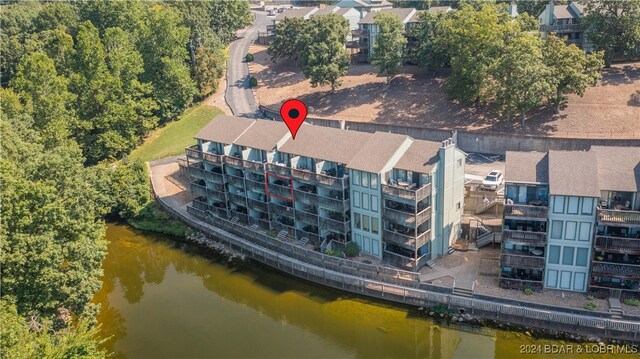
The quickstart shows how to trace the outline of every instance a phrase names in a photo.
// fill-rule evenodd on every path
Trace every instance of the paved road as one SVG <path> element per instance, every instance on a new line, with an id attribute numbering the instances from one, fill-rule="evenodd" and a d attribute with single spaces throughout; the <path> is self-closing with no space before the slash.
<path id="1" fill-rule="evenodd" d="M 251 43 L 257 39 L 259 29 L 264 32 L 267 24 L 270 23 L 270 19 L 265 16 L 263 12 L 254 11 L 256 18 L 252 26 L 244 30 L 239 36 L 239 38 L 232 43 L 229 50 L 229 58 L 227 64 L 227 88 L 225 94 L 225 99 L 235 116 L 255 117 L 257 113 L 257 105 L 254 97 L 249 85 L 249 72 L 247 64 L 244 60 L 244 57 L 248 51 Z"/>

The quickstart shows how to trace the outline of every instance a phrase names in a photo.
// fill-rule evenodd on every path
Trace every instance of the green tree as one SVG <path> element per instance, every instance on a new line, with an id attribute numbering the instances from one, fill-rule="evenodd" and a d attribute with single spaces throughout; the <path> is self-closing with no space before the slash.
<path id="1" fill-rule="evenodd" d="M 340 77 L 345 76 L 348 70 L 350 61 L 348 52 L 345 48 L 346 38 L 349 32 L 348 21 L 341 16 L 334 14 L 314 16 L 309 20 L 308 31 L 304 34 L 303 41 L 305 45 L 302 52 L 300 61 L 303 73 L 310 81 L 312 87 L 320 85 L 331 85 L 332 91 L 341 85 Z"/>
<path id="2" fill-rule="evenodd" d="M 588 0 L 584 3 L 586 15 L 582 20 L 583 25 L 586 30 L 588 40 L 592 43 L 596 50 L 604 51 L 605 66 L 609 67 L 614 58 L 634 58 L 640 56 L 640 0 L 610 0 L 606 1 Z"/>
<path id="3" fill-rule="evenodd" d="M 233 38 L 235 31 L 243 28 L 251 24 L 253 17 L 250 11 L 249 3 L 245 0 L 236 1 L 215 0 L 211 1 L 208 15 L 210 19 L 210 25 L 220 39 L 225 43 L 229 43 Z"/>
<path id="4" fill-rule="evenodd" d="M 601 78 L 600 71 L 604 65 L 603 56 L 601 52 L 586 54 L 574 45 L 567 46 L 563 39 L 552 34 L 546 40 L 543 47 L 544 61 L 549 70 L 549 82 L 553 87 L 555 95 L 552 97 L 555 110 L 555 113 L 559 113 L 560 105 L 567 100 L 567 94 L 573 93 L 583 97 L 586 87 L 595 85 Z"/>
<path id="5" fill-rule="evenodd" d="M 44 139 L 45 147 L 53 147 L 67 140 L 77 123 L 75 112 L 71 106 L 76 97 L 67 90 L 68 82 L 66 78 L 58 75 L 53 62 L 48 56 L 38 51 L 24 57 L 17 68 L 17 74 L 10 84 L 14 91 L 20 95 L 21 100 L 35 121 L 35 126 L 40 129 L 40 134 Z"/>
<path id="6" fill-rule="evenodd" d="M 406 44 L 407 40 L 404 36 L 404 25 L 400 17 L 394 14 L 388 13 L 378 13 L 375 18 L 375 24 L 380 28 L 380 33 L 376 36 L 373 48 L 373 52 L 371 60 L 372 65 L 377 68 L 380 74 L 386 74 L 386 83 L 388 84 L 392 76 L 396 74 L 403 63 Z"/>
<path id="7" fill-rule="evenodd" d="M 450 64 L 450 58 L 448 48 L 448 41 L 451 22 L 443 20 L 451 16 L 446 13 L 439 13 L 423 12 L 419 14 L 419 22 L 411 28 L 412 36 L 416 38 L 416 46 L 412 51 L 411 55 L 414 62 L 421 67 L 442 67 Z"/>
<path id="8" fill-rule="evenodd" d="M 543 60 L 541 41 L 537 36 L 527 33 L 521 33 L 507 43 L 502 54 L 492 70 L 492 80 L 496 82 L 496 104 L 509 120 L 514 113 L 519 113 L 522 120 L 521 124 L 523 129 L 527 111 L 540 106 L 552 92 L 552 88 L 549 82 L 549 70 Z"/>
<path id="9" fill-rule="evenodd" d="M 301 18 L 285 18 L 276 24 L 275 36 L 273 40 L 269 45 L 267 52 L 271 57 L 272 62 L 285 58 L 297 60 L 298 55 L 302 52 L 306 44 L 304 41 L 304 34 L 306 34 L 308 30 L 308 25 L 307 21 Z"/>

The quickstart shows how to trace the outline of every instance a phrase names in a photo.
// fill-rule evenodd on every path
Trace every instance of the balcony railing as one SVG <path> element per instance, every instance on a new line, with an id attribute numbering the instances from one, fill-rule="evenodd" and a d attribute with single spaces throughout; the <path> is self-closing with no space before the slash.
<path id="1" fill-rule="evenodd" d="M 524 231 L 504 229 L 503 232 L 503 240 L 521 243 L 529 245 L 538 246 L 544 246 L 547 241 L 547 232 L 540 232 Z"/>
<path id="2" fill-rule="evenodd" d="M 327 186 L 334 187 L 341 189 L 349 186 L 349 181 L 348 177 L 339 178 L 328 175 L 322 174 L 316 174 L 316 180 L 319 184 Z"/>
<path id="3" fill-rule="evenodd" d="M 207 188 L 207 195 L 208 197 L 216 200 L 222 202 L 226 201 L 226 197 L 224 192 L 219 191 L 215 189 L 209 188 Z"/>
<path id="4" fill-rule="evenodd" d="M 265 183 L 263 182 L 261 183 L 249 180 L 247 180 L 246 179 L 245 184 L 247 190 L 252 190 L 261 193 L 265 193 Z"/>
<path id="5" fill-rule="evenodd" d="M 315 180 L 315 173 L 312 172 L 307 170 L 295 169 L 291 169 L 291 176 L 294 178 L 302 180 L 314 182 Z"/>
<path id="6" fill-rule="evenodd" d="M 357 30 L 352 30 L 352 36 L 357 37 L 365 37 L 369 35 L 369 31 L 368 30 L 360 29 L 355 29 Z"/>
<path id="7" fill-rule="evenodd" d="M 410 189 L 387 185 L 382 185 L 382 190 L 385 195 L 391 198 L 401 198 L 406 200 L 415 201 L 419 201 L 431 195 L 431 185 L 430 183 L 416 189 Z"/>
<path id="8" fill-rule="evenodd" d="M 404 256 L 390 251 L 384 250 L 383 253 L 383 261 L 404 269 L 416 271 L 425 265 L 428 259 L 428 254 L 423 255 L 417 259 Z"/>
<path id="9" fill-rule="evenodd" d="M 540 31 L 543 32 L 573 32 L 580 31 L 582 30 L 581 25 L 582 24 L 558 24 L 556 25 L 540 25 Z"/>
<path id="10" fill-rule="evenodd" d="M 350 221 L 343 222 L 328 218 L 323 217 L 319 217 L 320 228 L 328 229 L 336 231 L 335 232 L 347 234 L 350 230 Z"/>
<path id="11" fill-rule="evenodd" d="M 235 157 L 231 156 L 225 156 L 224 159 L 225 164 L 234 165 L 232 166 L 242 167 L 243 165 L 243 160 L 240 158 Z"/>
<path id="12" fill-rule="evenodd" d="M 270 228 L 270 223 L 267 221 L 249 216 L 249 225 L 258 225 L 258 227 L 264 230 L 269 230 Z"/>
<path id="13" fill-rule="evenodd" d="M 268 204 L 265 202 L 249 198 L 248 199 L 248 205 L 249 209 L 253 209 L 264 213 L 268 213 Z"/>
<path id="14" fill-rule="evenodd" d="M 295 189 L 297 190 L 294 190 L 294 197 L 297 202 L 301 202 L 305 203 L 314 204 L 318 203 L 318 197 L 316 194 L 309 192 L 299 190 Z"/>
<path id="15" fill-rule="evenodd" d="M 602 235 L 596 235 L 595 245 L 596 249 L 607 251 L 614 251 L 624 253 L 636 252 L 640 252 L 640 238 L 630 238 L 618 237 Z"/>
<path id="16" fill-rule="evenodd" d="M 268 186 L 269 194 L 272 195 L 285 198 L 289 198 L 290 199 L 292 195 L 292 191 L 290 187 L 286 186 L 277 185 L 271 182 Z"/>
<path id="17" fill-rule="evenodd" d="M 600 209 L 597 211 L 599 223 L 600 222 L 619 224 L 624 224 L 640 226 L 640 211 L 621 210 L 609 209 Z"/>
<path id="18" fill-rule="evenodd" d="M 640 299 L 640 293 L 638 290 L 634 290 L 624 287 L 615 286 L 613 285 L 609 286 L 604 283 L 599 283 L 590 285 L 589 290 L 589 294 L 597 298 L 602 299 L 607 299 L 611 297 L 617 297 L 616 292 L 619 293 L 619 298 L 621 301 L 625 299 Z"/>
<path id="19" fill-rule="evenodd" d="M 359 41 L 355 40 L 351 41 L 347 41 L 345 45 L 346 45 L 346 48 L 358 48 L 359 46 Z"/>
<path id="20" fill-rule="evenodd" d="M 426 243 L 430 238 L 431 229 L 417 235 L 417 237 L 385 229 L 383 236 L 383 241 L 404 247 L 410 249 L 415 249 L 420 247 Z"/>
<path id="21" fill-rule="evenodd" d="M 214 164 L 222 164 L 223 162 L 223 156 L 221 155 L 211 153 L 203 152 L 202 156 L 204 161 Z"/>
<path id="22" fill-rule="evenodd" d="M 208 181 L 218 184 L 224 184 L 225 182 L 223 174 L 215 172 L 205 171 L 205 179 Z"/>
<path id="23" fill-rule="evenodd" d="M 277 233 L 283 230 L 287 231 L 287 236 L 292 237 L 290 238 L 295 238 L 295 228 L 279 222 L 275 221 L 271 221 L 271 226 L 276 232 Z"/>
<path id="24" fill-rule="evenodd" d="M 226 175 L 226 179 L 228 183 L 237 187 L 244 189 L 244 179 L 245 178 L 232 175 L 231 175 L 227 173 Z"/>
<path id="25" fill-rule="evenodd" d="M 242 164 L 243 168 L 244 168 L 261 172 L 264 172 L 264 163 L 260 162 L 253 161 L 247 160 L 242 160 Z"/>
<path id="26" fill-rule="evenodd" d="M 640 265 L 633 264 L 627 263 L 618 263 L 606 262 L 594 261 L 592 266 L 594 275 L 603 274 L 615 276 L 619 277 L 634 278 L 640 279 Z"/>
<path id="27" fill-rule="evenodd" d="M 293 207 L 290 207 L 282 205 L 275 203 L 271 202 L 273 203 L 269 203 L 269 208 L 271 213 L 280 215 L 284 215 L 290 217 L 290 218 L 294 218 L 294 211 Z"/>
<path id="28" fill-rule="evenodd" d="M 192 206 L 197 209 L 205 211 L 208 210 L 210 206 L 209 205 L 206 201 L 199 198 L 194 198 L 192 202 Z"/>
<path id="29" fill-rule="evenodd" d="M 523 205 L 517 204 L 506 204 L 504 207 L 504 216 L 507 217 L 530 218 L 537 219 L 546 219 L 548 216 L 548 207 L 544 206 Z"/>
<path id="30" fill-rule="evenodd" d="M 320 243 L 320 237 L 316 234 L 302 230 L 303 229 L 296 229 L 296 236 L 299 241 L 303 238 L 308 238 L 310 243 Z"/>
<path id="31" fill-rule="evenodd" d="M 227 195 L 230 201 L 234 203 L 242 206 L 245 207 L 247 206 L 246 202 L 246 198 L 244 194 L 241 195 L 239 194 L 229 192 Z"/>
<path id="32" fill-rule="evenodd" d="M 543 287 L 542 281 L 526 280 L 507 278 L 501 277 L 499 281 L 500 287 L 508 289 L 512 289 L 523 290 L 526 288 L 530 288 L 535 291 L 542 291 Z"/>
<path id="33" fill-rule="evenodd" d="M 309 224 L 312 224 L 317 225 L 318 221 L 318 217 L 317 214 L 310 213 L 300 210 L 295 209 L 295 216 L 296 220 L 299 220 Z"/>
<path id="34" fill-rule="evenodd" d="M 431 207 L 428 207 L 417 214 L 412 214 L 401 211 L 396 210 L 385 207 L 383 214 L 383 218 L 390 220 L 402 225 L 407 226 L 417 226 L 425 222 L 431 218 Z"/>
<path id="35" fill-rule="evenodd" d="M 228 217 L 228 213 L 226 209 L 213 206 L 210 206 L 209 212 L 214 216 L 225 219 L 229 219 Z"/>
<path id="36" fill-rule="evenodd" d="M 239 222 L 246 225 L 247 223 L 248 225 L 248 217 L 246 214 L 232 210 L 230 210 L 229 213 L 229 215 L 232 221 L 235 219 L 233 218 L 237 218 L 238 222 Z"/>
<path id="37" fill-rule="evenodd" d="M 337 199 L 323 196 L 317 196 L 317 203 L 321 206 L 325 208 L 329 209 L 333 211 L 343 213 L 349 206 L 348 200 Z"/>
<path id="38" fill-rule="evenodd" d="M 202 159 L 202 152 L 198 149 L 198 145 L 192 145 L 194 146 L 186 147 L 186 149 L 185 147 L 186 155 L 188 158 L 197 159 Z"/>
<path id="39" fill-rule="evenodd" d="M 206 187 L 202 185 L 197 184 L 192 182 L 191 184 L 190 182 L 190 187 L 191 191 L 194 196 L 206 196 L 207 194 Z"/>
<path id="40" fill-rule="evenodd" d="M 194 167 L 189 167 L 189 172 L 191 176 L 200 179 L 205 179 L 205 171 L 202 169 Z"/>
<path id="41" fill-rule="evenodd" d="M 502 254 L 501 263 L 502 266 L 516 268 L 525 268 L 540 269 L 544 268 L 545 263 L 543 256 L 535 256 L 519 251 L 507 250 L 503 250 Z"/>
<path id="42" fill-rule="evenodd" d="M 267 171 L 277 175 L 287 177 L 291 177 L 291 170 L 290 168 L 283 165 L 278 164 L 274 163 L 267 163 L 266 166 Z"/>

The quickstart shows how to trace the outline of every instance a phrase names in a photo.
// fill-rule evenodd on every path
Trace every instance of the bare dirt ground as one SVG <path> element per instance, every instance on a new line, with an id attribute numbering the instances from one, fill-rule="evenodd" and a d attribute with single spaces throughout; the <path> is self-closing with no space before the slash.
<path id="1" fill-rule="evenodd" d="M 386 86 L 384 76 L 378 76 L 370 65 L 352 64 L 347 75 L 342 79 L 343 85 L 334 92 L 327 86 L 312 88 L 293 61 L 272 62 L 263 45 L 253 44 L 250 49 L 255 58 L 249 69 L 259 81 L 260 87 L 255 91 L 257 103 L 276 108 L 285 100 L 296 96 L 309 106 L 310 114 L 319 117 L 356 121 L 366 121 L 432 128 L 518 133 L 564 137 L 621 138 L 640 138 L 640 62 L 614 65 L 611 69 L 605 70 L 601 83 L 588 89 L 583 97 L 571 95 L 568 102 L 556 116 L 550 108 L 533 111 L 528 115 L 525 130 L 520 128 L 519 119 L 510 121 L 496 116 L 490 109 L 460 106 L 448 100 L 445 91 L 447 71 L 435 72 L 408 66 Z"/>

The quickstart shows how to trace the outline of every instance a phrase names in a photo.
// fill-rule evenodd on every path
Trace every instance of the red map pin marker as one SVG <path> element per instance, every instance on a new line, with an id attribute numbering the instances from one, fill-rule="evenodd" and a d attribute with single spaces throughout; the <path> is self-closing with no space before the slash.
<path id="1" fill-rule="evenodd" d="M 301 101 L 297 99 L 290 99 L 283 103 L 280 109 L 280 114 L 283 120 L 289 129 L 292 136 L 294 140 L 298 130 L 302 124 L 305 120 L 307 115 L 307 108 L 305 104 Z"/>

